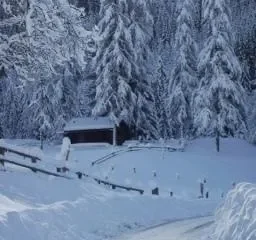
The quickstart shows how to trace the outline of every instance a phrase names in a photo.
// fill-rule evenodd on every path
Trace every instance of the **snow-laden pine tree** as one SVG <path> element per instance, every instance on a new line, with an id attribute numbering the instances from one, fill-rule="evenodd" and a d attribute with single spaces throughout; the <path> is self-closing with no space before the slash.
<path id="1" fill-rule="evenodd" d="M 171 134 L 173 137 L 182 139 L 188 137 L 191 133 L 192 118 L 191 105 L 193 93 L 198 83 L 197 72 L 197 45 L 194 39 L 195 27 L 195 21 L 194 17 L 195 12 L 193 0 L 184 0 L 178 8 L 179 13 L 177 19 L 177 27 L 175 39 L 175 47 L 176 51 L 175 58 L 175 67 L 171 75 L 169 90 L 168 109 L 168 113 L 170 121 L 171 130 Z"/>
<path id="2" fill-rule="evenodd" d="M 141 11 L 144 4 L 140 5 L 131 1 L 125 1 L 104 0 L 101 2 L 100 21 L 98 26 L 99 32 L 98 50 L 95 59 L 96 77 L 97 75 L 96 86 L 96 103 L 93 112 L 93 116 L 108 116 L 118 124 L 123 120 L 138 134 L 144 136 L 149 136 L 155 134 L 152 130 L 152 112 L 150 108 L 152 105 L 152 95 L 146 77 L 146 70 L 147 52 L 146 45 L 150 35 L 147 31 L 147 26 L 144 25 L 144 16 L 145 12 Z"/>
<path id="3" fill-rule="evenodd" d="M 136 107 L 134 113 L 136 130 L 138 134 L 144 137 L 150 137 L 155 138 L 157 137 L 156 124 L 156 119 L 154 118 L 153 99 L 153 91 L 149 77 L 149 64 L 151 52 L 150 47 L 150 43 L 153 37 L 153 18 L 150 11 L 149 6 L 149 2 L 141 0 L 132 0 L 131 20 L 131 24 L 129 27 L 131 34 L 132 45 L 134 54 L 134 76 L 132 82 L 132 88 L 135 93 L 137 97 Z"/>
<path id="4" fill-rule="evenodd" d="M 78 88 L 79 104 L 80 111 L 82 116 L 90 117 L 92 114 L 92 110 L 95 104 L 96 86 L 96 76 L 93 61 L 92 61 L 96 54 L 97 50 L 96 39 L 97 34 L 98 36 L 98 29 L 96 25 L 95 27 L 92 31 L 91 36 L 88 42 L 88 46 L 90 47 L 88 50 L 88 55 L 87 60 L 88 62 L 86 71 L 86 75 L 81 82 Z"/>
<path id="5" fill-rule="evenodd" d="M 27 40 L 26 35 L 25 20 L 25 16 L 27 9 L 27 0 L 2 0 L 0 4 L 0 59 L 0 75 L 7 75 L 7 73 L 13 73 L 13 68 L 16 73 L 18 78 L 22 81 L 28 76 L 24 67 L 27 63 L 27 54 L 29 46 Z"/>
<path id="6" fill-rule="evenodd" d="M 219 142 L 219 136 L 242 136 L 246 131 L 245 114 L 243 96 L 244 92 L 240 82 L 241 74 L 241 68 L 238 60 L 234 52 L 232 30 L 230 22 L 230 9 L 229 0 L 203 0 L 203 14 L 204 24 L 208 29 L 208 35 L 203 48 L 200 54 L 198 67 L 199 71 L 200 83 L 194 99 L 194 125 L 197 135 L 215 135 L 218 144 Z"/>
<path id="7" fill-rule="evenodd" d="M 0 121 L 1 135 L 6 138 L 22 136 L 22 116 L 26 101 L 26 95 L 24 91 L 24 83 L 27 78 L 27 72 L 25 67 L 28 63 L 28 58 L 27 53 L 29 50 L 29 45 L 26 38 L 25 17 L 27 10 L 27 0 L 3 0 L 0 4 L 0 82 Z"/>
<path id="8" fill-rule="evenodd" d="M 156 127 L 158 135 L 158 137 L 163 139 L 167 139 L 169 135 L 169 127 L 167 113 L 167 109 L 166 107 L 167 99 L 168 79 L 164 68 L 164 64 L 161 58 L 162 57 L 158 57 L 158 62 L 156 72 L 153 76 L 154 79 L 152 81 L 152 87 L 154 90 L 153 97 L 154 95 L 154 109 L 157 121 L 156 122 Z"/>
<path id="9" fill-rule="evenodd" d="M 96 88 L 95 105 L 92 112 L 93 116 L 108 116 L 117 124 L 124 120 L 128 125 L 132 125 L 134 121 L 134 111 L 137 99 L 133 89 L 135 70 L 134 54 L 134 49 L 132 45 L 132 37 L 129 28 L 131 21 L 129 14 L 129 10 L 131 6 L 131 2 L 125 0 L 121 1 L 111 0 L 101 0 L 100 19 L 98 29 L 97 52 L 94 60 L 94 64 L 96 71 Z"/>
<path id="10" fill-rule="evenodd" d="M 24 89 L 20 81 L 17 73 L 14 68 L 6 70 L 6 75 L 0 79 L 0 120 L 1 136 L 7 138 L 22 137 L 22 128 L 23 124 L 22 119 L 24 107 L 26 106 L 26 96 L 24 93 Z"/>
<path id="11" fill-rule="evenodd" d="M 76 116 L 80 115 L 78 96 L 78 89 L 79 82 L 83 75 L 87 62 L 87 44 L 89 40 L 89 32 L 84 29 L 81 17 L 82 12 L 74 7 L 69 5 L 68 1 L 50 0 L 30 0 L 30 5 L 26 20 L 27 31 L 31 48 L 29 53 L 30 59 L 29 70 L 31 83 L 30 84 L 34 89 L 31 99 L 30 109 L 33 109 L 33 117 L 34 129 L 41 129 L 38 133 L 44 131 L 44 136 L 49 137 L 55 135 L 57 129 L 62 128 L 66 120 Z"/>
<path id="12" fill-rule="evenodd" d="M 30 0 L 30 7 L 26 19 L 27 31 L 31 48 L 29 52 L 30 61 L 28 66 L 29 78 L 27 85 L 27 89 L 32 88 L 30 99 L 29 111 L 32 112 L 31 121 L 31 133 L 36 137 L 42 136 L 45 138 L 49 138 L 53 136 L 56 128 L 55 125 L 55 120 L 57 116 L 63 116 L 63 112 L 60 109 L 60 99 L 62 96 L 62 84 L 60 84 L 62 79 L 57 75 L 61 75 L 56 68 L 56 66 L 61 66 L 62 58 L 60 58 L 60 47 L 56 44 L 56 40 L 59 40 L 63 31 L 63 26 L 60 20 L 55 13 L 57 9 L 53 1 L 49 0 L 40 1 L 34 0 Z"/>

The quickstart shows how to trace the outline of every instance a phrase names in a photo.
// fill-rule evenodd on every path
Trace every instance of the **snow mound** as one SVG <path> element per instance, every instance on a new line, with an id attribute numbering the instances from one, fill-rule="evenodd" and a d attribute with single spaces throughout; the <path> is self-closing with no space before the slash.
<path id="1" fill-rule="evenodd" d="M 30 208 L 26 205 L 20 202 L 11 200 L 11 199 L 1 194 L 0 195 L 0 223 L 6 221 L 8 214 L 8 213 L 13 212 L 21 212 L 26 210 Z"/>
<path id="2" fill-rule="evenodd" d="M 64 137 L 66 138 L 63 138 L 63 140 L 61 148 L 61 152 L 56 156 L 57 160 L 59 160 L 63 161 L 67 160 L 70 149 L 71 143 L 70 139 L 68 137 Z"/>
<path id="3" fill-rule="evenodd" d="M 256 240 L 256 184 L 242 183 L 229 193 L 222 207 L 217 211 L 216 218 L 216 224 L 214 230 L 214 234 L 213 239 L 218 240 Z"/>

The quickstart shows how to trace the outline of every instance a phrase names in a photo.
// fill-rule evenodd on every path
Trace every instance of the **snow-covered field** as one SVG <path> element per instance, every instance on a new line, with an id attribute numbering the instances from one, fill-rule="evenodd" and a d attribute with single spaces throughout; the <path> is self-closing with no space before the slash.
<path id="1" fill-rule="evenodd" d="M 159 149 L 144 149 L 139 151 L 123 153 L 102 163 L 92 166 L 92 162 L 101 157 L 114 151 L 126 148 L 122 147 L 77 145 L 72 147 L 70 159 L 67 165 L 72 171 L 82 171 L 94 176 L 116 183 L 136 187 L 145 190 L 145 195 L 119 190 L 113 190 L 108 187 L 96 184 L 93 180 L 87 178 L 70 180 L 46 176 L 16 167 L 8 166 L 6 172 L 0 170 L 0 238 L 5 240 L 14 239 L 82 239 L 90 240 L 121 239 L 121 235 L 155 225 L 189 217 L 206 216 L 213 214 L 215 210 L 223 201 L 223 197 L 232 187 L 232 183 L 247 182 L 256 183 L 256 176 L 255 172 L 256 166 L 256 148 L 242 140 L 230 139 L 223 140 L 221 147 L 221 153 L 216 153 L 213 139 L 202 139 L 191 142 L 183 152 L 170 152 Z M 47 145 L 44 151 L 43 161 L 36 165 L 54 171 L 56 167 L 62 164 L 58 157 L 62 146 Z M 198 199 L 199 193 L 199 182 L 206 179 L 206 189 L 210 194 L 210 199 Z M 10 141 L 5 142 L 25 147 L 35 147 L 39 144 L 34 141 Z M 151 190 L 155 187 L 159 187 L 160 196 L 151 196 Z M 171 190 L 175 196 L 170 197 Z M 20 159 L 23 163 L 28 160 Z"/>

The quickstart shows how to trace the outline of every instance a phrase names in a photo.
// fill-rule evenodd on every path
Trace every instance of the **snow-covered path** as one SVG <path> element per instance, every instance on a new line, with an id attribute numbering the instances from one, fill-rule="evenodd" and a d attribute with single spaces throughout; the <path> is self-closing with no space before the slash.
<path id="1" fill-rule="evenodd" d="M 124 236 L 121 240 L 197 240 L 201 239 L 202 236 L 207 236 L 207 232 L 208 234 L 211 226 L 212 226 L 213 222 L 213 217 L 204 217 L 202 218 L 192 219 L 174 222 L 172 223 L 166 224 L 145 230 L 138 233 L 134 233 L 133 235 L 128 235 Z"/>

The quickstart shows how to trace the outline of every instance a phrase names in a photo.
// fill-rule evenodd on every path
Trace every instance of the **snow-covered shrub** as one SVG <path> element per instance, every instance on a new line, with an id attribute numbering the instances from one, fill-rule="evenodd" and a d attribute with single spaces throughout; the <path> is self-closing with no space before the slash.
<path id="1" fill-rule="evenodd" d="M 227 195 L 225 202 L 221 208 L 217 211 L 216 216 L 216 223 L 214 229 L 213 239 L 218 240 L 256 240 L 256 185 L 247 183 L 241 183 Z"/>
<path id="2" fill-rule="evenodd" d="M 64 137 L 66 138 L 63 138 L 62 147 L 61 146 L 61 151 L 57 156 L 57 160 L 59 160 L 63 161 L 68 160 L 68 154 L 69 156 L 71 142 L 69 138 L 68 137 Z"/>

